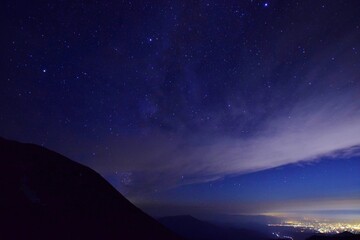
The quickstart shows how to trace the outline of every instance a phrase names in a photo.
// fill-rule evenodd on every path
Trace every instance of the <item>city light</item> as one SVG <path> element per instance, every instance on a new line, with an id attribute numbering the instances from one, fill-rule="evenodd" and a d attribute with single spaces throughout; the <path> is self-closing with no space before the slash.
<path id="1" fill-rule="evenodd" d="M 331 222 L 326 222 L 314 220 L 315 221 L 300 222 L 302 221 L 287 221 L 277 224 L 268 224 L 268 226 L 273 227 L 291 227 L 296 228 L 302 230 L 310 230 L 321 233 L 327 233 L 332 234 L 341 233 L 347 231 L 353 233 L 360 233 L 360 223 L 353 224 L 353 223 Z"/>

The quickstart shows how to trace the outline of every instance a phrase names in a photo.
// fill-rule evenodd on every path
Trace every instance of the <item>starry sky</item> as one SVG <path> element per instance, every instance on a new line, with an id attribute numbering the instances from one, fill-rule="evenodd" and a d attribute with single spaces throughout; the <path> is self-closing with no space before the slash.
<path id="1" fill-rule="evenodd" d="M 16 140 L 35 143 L 57 151 L 96 170 L 135 204 L 158 214 L 207 212 L 237 214 L 259 214 L 263 213 L 325 211 L 360 214 L 360 87 L 360 1 L 305 1 L 252 0 L 234 1 L 26 1 L 14 0 L 1 2 L 1 41 L 0 136 Z"/>

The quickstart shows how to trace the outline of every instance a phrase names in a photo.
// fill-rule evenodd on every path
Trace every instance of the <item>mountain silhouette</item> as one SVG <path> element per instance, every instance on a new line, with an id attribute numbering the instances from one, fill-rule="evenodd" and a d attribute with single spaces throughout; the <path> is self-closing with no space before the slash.
<path id="1" fill-rule="evenodd" d="M 25 144 L 0 138 L 0 239 L 123 239 L 136 240 L 140 239 L 159 240 L 181 240 L 179 237 L 133 205 L 96 172 L 57 153 L 33 144 Z"/>
<path id="2" fill-rule="evenodd" d="M 222 226 L 205 221 L 199 220 L 189 215 L 182 215 L 180 216 L 172 216 L 160 218 L 158 219 L 163 225 L 187 239 L 192 240 L 249 240 L 247 239 L 256 240 L 269 240 L 271 237 L 265 234 L 254 231 L 253 230 Z"/>
<path id="3" fill-rule="evenodd" d="M 345 231 L 345 232 L 337 234 L 330 235 L 326 234 L 317 234 L 307 239 L 308 240 L 360 240 L 360 234 L 354 234 L 350 232 Z"/>

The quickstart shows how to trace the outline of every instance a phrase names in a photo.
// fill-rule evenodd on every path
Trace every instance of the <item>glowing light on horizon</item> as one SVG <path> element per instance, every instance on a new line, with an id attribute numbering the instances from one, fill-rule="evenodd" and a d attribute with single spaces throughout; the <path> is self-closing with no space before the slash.
<path id="1" fill-rule="evenodd" d="M 272 224 L 268 224 L 269 227 L 288 227 L 297 228 L 301 230 L 312 230 L 316 232 L 323 233 L 341 233 L 347 231 L 353 233 L 360 233 L 360 223 L 354 223 L 332 222 L 327 222 L 316 220 L 312 220 L 314 221 L 287 221 L 280 223 Z"/>

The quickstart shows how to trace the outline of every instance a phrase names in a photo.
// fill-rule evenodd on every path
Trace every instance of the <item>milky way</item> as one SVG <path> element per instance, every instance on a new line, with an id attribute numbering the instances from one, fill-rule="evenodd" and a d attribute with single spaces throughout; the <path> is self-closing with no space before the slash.
<path id="1" fill-rule="evenodd" d="M 135 202 L 149 204 L 165 202 L 177 206 L 207 206 L 220 211 L 243 211 L 249 202 L 259 201 L 259 205 L 247 209 L 266 211 L 274 210 L 280 201 L 277 196 L 297 202 L 310 202 L 316 199 L 328 202 L 338 195 L 350 202 L 360 199 L 360 179 L 354 172 L 359 171 L 360 114 L 360 5 L 358 1 L 203 1 L 196 2 L 162 1 L 155 3 L 138 1 L 90 2 L 86 1 L 48 2 L 7 1 L 1 11 L 1 26 L 4 33 L 1 40 L 0 136 L 22 141 L 36 143 L 55 150 L 98 171 L 123 193 Z M 259 192 L 269 192 L 267 196 L 253 194 L 254 188 Z M 339 176 L 333 182 L 330 173 Z M 292 188 L 302 194 L 292 193 Z M 260 181 L 252 180 L 255 175 Z"/>

